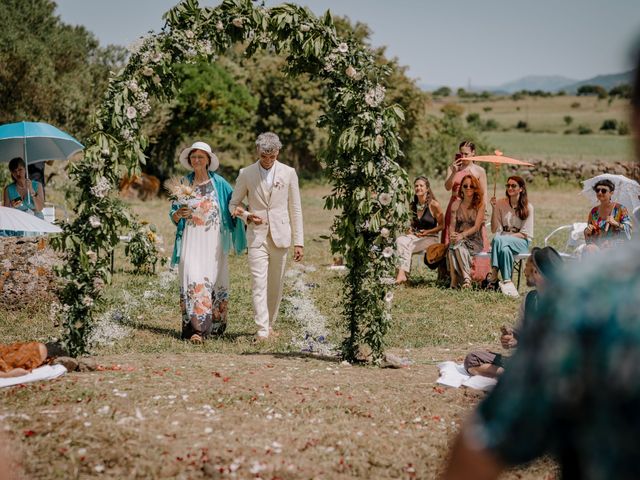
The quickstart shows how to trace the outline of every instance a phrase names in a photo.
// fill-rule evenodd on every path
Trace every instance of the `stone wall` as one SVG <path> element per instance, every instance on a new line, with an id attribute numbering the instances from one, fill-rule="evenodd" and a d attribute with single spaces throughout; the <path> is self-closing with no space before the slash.
<path id="1" fill-rule="evenodd" d="M 602 161 L 596 161 L 592 163 L 576 164 L 546 160 L 527 160 L 535 165 L 535 167 L 529 168 L 517 168 L 514 166 L 509 166 L 510 174 L 516 174 L 521 175 L 528 183 L 535 178 L 543 178 L 550 182 L 553 179 L 561 179 L 574 182 L 579 182 L 604 173 L 617 174 L 623 175 L 640 182 L 640 164 L 633 162 L 624 162 L 606 163 Z"/>
<path id="2" fill-rule="evenodd" d="M 38 303 L 44 303 L 49 304 L 56 299 L 55 291 L 58 280 L 53 271 L 53 266 L 58 264 L 62 261 L 47 243 L 46 237 L 0 237 L 0 307 L 9 310 L 14 310 Z"/>

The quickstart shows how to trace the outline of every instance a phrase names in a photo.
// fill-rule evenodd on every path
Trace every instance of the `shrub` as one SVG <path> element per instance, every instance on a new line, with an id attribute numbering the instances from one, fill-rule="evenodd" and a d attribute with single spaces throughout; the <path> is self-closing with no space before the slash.
<path id="1" fill-rule="evenodd" d="M 567 115 L 563 117 L 563 119 L 566 125 L 569 126 L 573 121 L 573 117 L 569 115 Z"/>
<path id="2" fill-rule="evenodd" d="M 519 129 L 527 129 L 528 127 L 528 123 L 524 121 L 520 120 L 516 125 L 516 128 Z"/>
<path id="3" fill-rule="evenodd" d="M 580 102 L 573 102 L 570 106 L 571 108 L 576 109 L 580 108 L 581 105 Z"/>
<path id="4" fill-rule="evenodd" d="M 577 129 L 578 134 L 583 135 L 591 134 L 594 132 L 593 131 L 589 126 L 582 124 L 578 126 Z"/>
<path id="5" fill-rule="evenodd" d="M 620 122 L 618 126 L 618 134 L 621 135 L 629 135 L 630 133 L 630 129 L 628 123 L 624 122 Z"/>
<path id="6" fill-rule="evenodd" d="M 464 108 L 460 105 L 455 103 L 447 103 L 439 110 L 446 116 L 461 117 L 464 112 Z"/>
<path id="7" fill-rule="evenodd" d="M 447 97 L 451 95 L 452 91 L 449 87 L 443 86 L 432 92 L 433 96 L 436 97 Z"/>
<path id="8" fill-rule="evenodd" d="M 484 125 L 484 130 L 497 130 L 499 127 L 499 123 L 494 119 L 488 119 Z"/>
<path id="9" fill-rule="evenodd" d="M 480 125 L 481 121 L 480 116 L 478 113 L 471 113 L 467 115 L 466 120 L 468 124 L 473 125 Z"/>
<path id="10" fill-rule="evenodd" d="M 484 108 L 483 106 L 483 111 L 486 113 L 492 111 L 493 109 L 493 108 L 489 106 L 485 106 Z"/>
<path id="11" fill-rule="evenodd" d="M 602 127 L 601 125 L 600 130 L 608 131 L 611 130 L 617 130 L 618 128 L 618 124 L 617 120 L 613 119 L 605 119 L 603 122 Z"/>
<path id="12" fill-rule="evenodd" d="M 516 92 L 511 95 L 511 99 L 515 101 L 516 101 L 520 100 L 524 98 L 524 95 L 520 92 Z"/>
<path id="13" fill-rule="evenodd" d="M 609 92 L 610 97 L 631 98 L 631 93 L 632 89 L 630 84 L 623 84 L 612 88 Z"/>

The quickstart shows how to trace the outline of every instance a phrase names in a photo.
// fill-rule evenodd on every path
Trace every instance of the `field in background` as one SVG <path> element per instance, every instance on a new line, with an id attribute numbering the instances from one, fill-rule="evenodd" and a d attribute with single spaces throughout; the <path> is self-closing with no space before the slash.
<path id="1" fill-rule="evenodd" d="M 447 103 L 455 103 L 464 108 L 463 118 L 472 113 L 478 113 L 483 124 L 489 120 L 494 120 L 499 124 L 496 130 L 483 132 L 485 136 L 493 146 L 516 158 L 552 160 L 575 163 L 590 162 L 600 160 L 608 163 L 618 161 L 630 161 L 632 157 L 632 144 L 630 135 L 619 135 L 617 131 L 605 132 L 599 130 L 605 120 L 614 120 L 619 124 L 628 123 L 629 111 L 629 101 L 622 99 L 615 99 L 609 105 L 608 100 L 599 100 L 595 97 L 576 96 L 545 97 L 525 97 L 520 100 L 513 100 L 509 97 L 498 97 L 485 101 L 472 101 L 451 97 L 436 99 L 428 106 L 428 113 L 440 115 L 440 109 Z M 580 126 L 590 128 L 594 133 L 579 136 L 576 130 Z M 516 128 L 518 122 L 525 122 L 527 126 L 526 130 Z M 568 126 L 564 119 L 567 115 L 573 118 Z M 575 133 L 566 134 L 567 129 Z"/>

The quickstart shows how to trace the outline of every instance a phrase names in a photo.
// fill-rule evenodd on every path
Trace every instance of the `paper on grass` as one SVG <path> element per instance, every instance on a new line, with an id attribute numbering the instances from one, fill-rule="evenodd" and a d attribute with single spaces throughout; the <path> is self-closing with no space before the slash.
<path id="1" fill-rule="evenodd" d="M 498 380 L 478 375 L 471 376 L 467 373 L 462 364 L 457 364 L 452 361 L 446 361 L 437 365 L 441 375 L 435 383 L 456 388 L 463 386 L 470 388 L 486 391 L 491 390 Z"/>
<path id="2" fill-rule="evenodd" d="M 33 370 L 29 373 L 23 376 L 8 378 L 0 378 L 0 388 L 38 381 L 41 380 L 46 380 L 56 378 L 66 373 L 67 369 L 62 365 L 46 365 Z"/>

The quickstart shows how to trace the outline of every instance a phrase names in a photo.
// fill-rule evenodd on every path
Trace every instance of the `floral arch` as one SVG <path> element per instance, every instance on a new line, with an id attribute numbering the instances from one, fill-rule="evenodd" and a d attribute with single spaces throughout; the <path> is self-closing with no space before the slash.
<path id="1" fill-rule="evenodd" d="M 381 355 L 390 320 L 393 276 L 395 272 L 395 239 L 407 218 L 406 200 L 409 193 L 406 173 L 395 160 L 400 155 L 398 129 L 403 113 L 399 106 L 385 106 L 383 81 L 389 72 L 386 67 L 376 64 L 370 51 L 339 39 L 329 13 L 319 19 L 306 9 L 292 4 L 286 4 L 268 9 L 253 4 L 251 0 L 226 0 L 215 8 L 201 8 L 196 0 L 184 0 L 165 15 L 166 25 L 160 33 L 145 37 L 132 54 L 126 67 L 111 78 L 107 94 L 96 117 L 94 131 L 87 142 L 84 158 L 72 166 L 70 174 L 80 190 L 76 208 L 77 216 L 54 241 L 54 247 L 64 252 L 65 264 L 58 272 L 65 282 L 60 295 L 64 342 L 73 355 L 86 353 L 95 309 L 99 304 L 104 283 L 110 281 L 109 256 L 118 241 L 118 230 L 131 224 L 131 216 L 111 194 L 123 172 L 137 169 L 145 160 L 146 139 L 141 132 L 141 121 L 150 110 L 149 98 L 170 99 L 176 86 L 172 65 L 202 59 L 212 61 L 236 42 L 246 42 L 248 56 L 261 47 L 288 54 L 288 72 L 294 74 L 305 72 L 328 83 L 327 111 L 318 122 L 329 132 L 328 147 L 323 160 L 334 187 L 324 206 L 339 210 L 332 227 L 331 250 L 343 254 L 349 271 L 344 278 L 343 320 L 347 335 L 343 343 L 343 358 L 355 361 L 360 345 L 369 345 L 375 357 Z"/>

